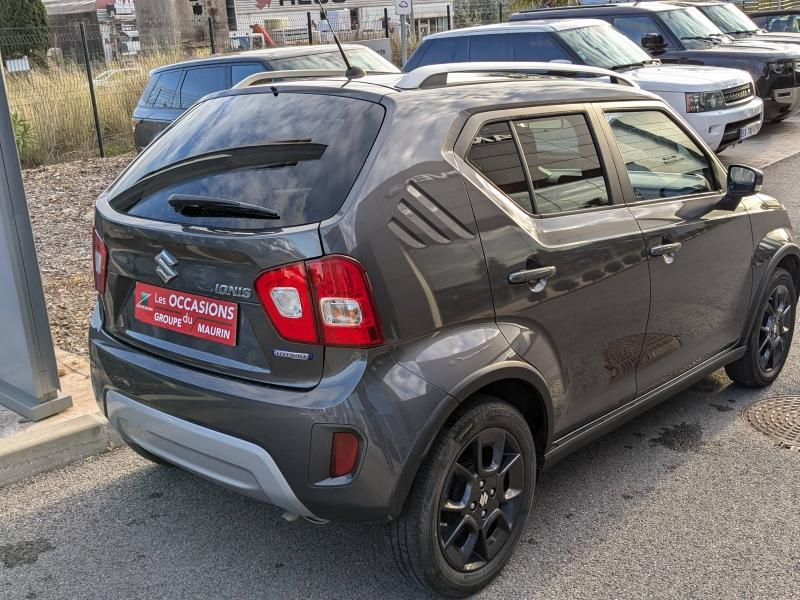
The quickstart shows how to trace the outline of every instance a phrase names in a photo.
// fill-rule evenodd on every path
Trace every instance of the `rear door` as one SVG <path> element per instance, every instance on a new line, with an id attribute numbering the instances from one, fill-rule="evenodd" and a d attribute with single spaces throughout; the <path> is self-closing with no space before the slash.
<path id="1" fill-rule="evenodd" d="M 554 395 L 554 414 L 557 434 L 566 433 L 633 398 L 636 390 L 635 373 L 648 316 L 650 287 L 643 237 L 634 217 L 623 202 L 619 181 L 608 165 L 608 149 L 602 136 L 597 137 L 589 106 L 578 104 L 548 108 L 520 109 L 480 114 L 469 120 L 455 150 L 464 158 L 462 170 L 475 214 L 488 267 L 497 322 L 516 352 L 542 373 Z"/>
<path id="2" fill-rule="evenodd" d="M 749 303 L 751 286 L 752 237 L 749 217 L 742 204 L 733 211 L 719 207 L 723 192 L 725 173 L 720 164 L 684 123 L 680 122 L 660 103 L 630 105 L 620 103 L 604 106 L 602 112 L 612 139 L 615 158 L 629 205 L 646 238 L 652 292 L 649 321 L 637 377 L 639 394 L 651 390 L 735 344 L 741 333 Z"/>
<path id="3" fill-rule="evenodd" d="M 253 283 L 267 269 L 322 255 L 317 223 L 337 213 L 364 165 L 382 123 L 385 110 L 379 104 L 347 97 L 283 92 L 277 95 L 246 90 L 198 103 L 138 157 L 99 200 L 97 228 L 108 252 L 107 290 L 102 297 L 105 330 L 132 345 L 180 363 L 236 377 L 300 387 L 313 386 L 321 377 L 324 354 L 321 346 L 288 342 L 280 338 L 262 306 Z M 206 211 L 191 203 L 204 200 L 239 201 L 273 213 L 267 215 Z"/>

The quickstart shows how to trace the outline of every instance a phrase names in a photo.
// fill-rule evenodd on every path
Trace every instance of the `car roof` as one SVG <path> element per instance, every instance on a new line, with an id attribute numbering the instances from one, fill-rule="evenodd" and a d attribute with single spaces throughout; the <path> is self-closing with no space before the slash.
<path id="1" fill-rule="evenodd" d="M 429 35 L 425 39 L 430 39 L 456 37 L 475 35 L 517 32 L 525 32 L 538 31 L 545 32 L 566 30 L 585 27 L 593 25 L 610 26 L 607 22 L 599 19 L 585 19 L 563 18 L 559 19 L 536 20 L 531 22 L 520 21 L 467 27 L 453 30 L 440 32 Z"/>
<path id="2" fill-rule="evenodd" d="M 647 100 L 658 99 L 655 95 L 637 88 L 588 79 L 528 74 L 454 73 L 456 82 L 443 86 L 412 89 L 402 89 L 398 86 L 408 73 L 395 74 L 375 74 L 356 79 L 348 79 L 344 77 L 332 77 L 279 82 L 221 91 L 208 97 L 213 98 L 238 94 L 294 92 L 345 95 L 375 102 L 381 102 L 388 98 L 397 105 L 424 106 L 426 111 L 442 112 L 468 110 L 480 111 L 489 109 L 493 106 L 508 106 L 515 103 L 522 103 L 551 104 L 581 103 L 594 101 Z"/>
<path id="3" fill-rule="evenodd" d="M 609 12 L 622 13 L 660 12 L 681 9 L 685 6 L 666 2 L 631 2 L 596 4 L 587 4 L 576 6 L 555 7 L 551 8 L 544 8 L 528 11 L 522 11 L 512 15 L 512 19 L 516 17 L 521 20 L 524 19 L 524 15 L 535 14 L 560 13 L 558 14 L 575 12 L 575 14 L 591 13 L 604 14 Z"/>
<path id="4" fill-rule="evenodd" d="M 266 61 L 301 56 L 323 54 L 338 52 L 336 44 L 325 44 L 323 45 L 301 46 L 294 46 L 244 51 L 227 54 L 218 54 L 207 57 L 192 59 L 158 67 L 152 70 L 150 74 L 176 69 L 206 65 L 233 63 L 245 60 L 259 60 Z M 357 44 L 342 44 L 344 50 L 369 49 L 365 46 Z"/>

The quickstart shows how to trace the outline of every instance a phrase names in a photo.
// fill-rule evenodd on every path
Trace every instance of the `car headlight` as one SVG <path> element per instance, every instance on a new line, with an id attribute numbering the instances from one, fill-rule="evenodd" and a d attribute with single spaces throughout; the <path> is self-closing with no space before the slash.
<path id="1" fill-rule="evenodd" d="M 781 75 L 792 72 L 794 69 L 794 60 L 781 60 L 767 63 L 771 74 L 777 75 Z"/>
<path id="2" fill-rule="evenodd" d="M 718 110 L 725 108 L 725 101 L 722 92 L 718 91 L 710 92 L 690 92 L 685 94 L 686 98 L 686 109 L 688 113 L 695 113 L 707 111 Z"/>

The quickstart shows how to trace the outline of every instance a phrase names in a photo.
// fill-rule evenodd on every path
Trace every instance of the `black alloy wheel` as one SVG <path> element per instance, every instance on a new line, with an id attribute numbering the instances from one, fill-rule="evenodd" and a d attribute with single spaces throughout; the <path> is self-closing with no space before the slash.
<path id="1" fill-rule="evenodd" d="M 784 285 L 777 285 L 772 291 L 765 305 L 761 319 L 761 324 L 758 336 L 758 357 L 759 365 L 764 373 L 769 373 L 782 367 L 789 349 L 791 335 L 792 313 L 794 303 L 789 289 Z"/>
<path id="2" fill-rule="evenodd" d="M 519 444 L 511 433 L 497 427 L 483 431 L 467 443 L 448 473 L 447 480 L 439 501 L 439 542 L 447 562 L 455 569 L 462 572 L 474 571 L 483 567 L 495 557 L 508 541 L 519 516 L 525 480 L 525 470 Z"/>
<path id="3" fill-rule="evenodd" d="M 797 294 L 794 280 L 791 274 L 783 268 L 778 268 L 770 275 L 747 339 L 747 350 L 743 356 L 725 367 L 726 372 L 733 381 L 749 387 L 764 387 L 770 384 L 777 378 L 785 364 L 791 346 L 796 312 Z"/>
<path id="4" fill-rule="evenodd" d="M 430 592 L 449 597 L 464 597 L 475 593 L 484 587 L 502 570 L 520 539 L 530 512 L 536 480 L 537 453 L 529 423 L 516 408 L 491 396 L 476 393 L 442 428 L 418 471 L 402 513 L 388 528 L 395 558 L 401 571 L 413 582 Z"/>

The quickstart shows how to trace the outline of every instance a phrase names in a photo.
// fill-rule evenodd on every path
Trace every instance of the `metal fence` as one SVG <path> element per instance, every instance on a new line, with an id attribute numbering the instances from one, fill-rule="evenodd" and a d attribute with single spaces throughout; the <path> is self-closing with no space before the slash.
<path id="1" fill-rule="evenodd" d="M 17 144 L 24 165 L 36 165 L 87 157 L 117 154 L 133 150 L 131 116 L 152 69 L 179 61 L 222 53 L 230 53 L 263 48 L 333 43 L 333 30 L 343 42 L 388 39 L 389 59 L 400 65 L 400 21 L 393 8 L 376 7 L 345 11 L 329 9 L 326 20 L 319 10 L 297 10 L 278 16 L 239 15 L 235 20 L 206 16 L 180 19 L 92 13 L 71 21 L 62 15 L 45 30 L 0 29 L 0 51 L 6 73 Z M 429 4 L 416 6 L 409 25 L 408 54 L 430 33 L 452 28 L 508 20 L 510 0 L 444 0 L 434 12 Z"/>
<path id="2" fill-rule="evenodd" d="M 316 10 L 295 10 L 265 18 L 260 15 L 237 15 L 235 19 L 203 16 L 182 19 L 97 13 L 85 13 L 80 20 L 52 16 L 47 30 L 0 29 L 0 51 L 4 59 L 17 144 L 24 164 L 34 165 L 87 157 L 132 151 L 131 114 L 153 68 L 191 58 L 263 48 L 332 43 L 334 30 L 343 42 L 388 39 L 390 59 L 400 65 L 400 21 L 392 8 L 377 7 L 354 10 L 329 10 L 327 20 Z M 578 4 L 578 0 L 531 0 L 443 0 L 439 6 L 416 4 L 409 29 L 409 54 L 426 35 L 447 29 L 505 21 L 516 10 L 546 5 Z M 744 0 L 743 7 L 750 12 L 760 9 L 800 7 L 800 0 Z"/>

